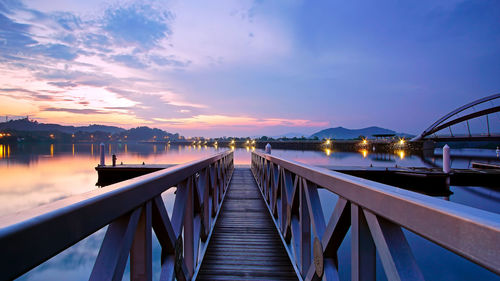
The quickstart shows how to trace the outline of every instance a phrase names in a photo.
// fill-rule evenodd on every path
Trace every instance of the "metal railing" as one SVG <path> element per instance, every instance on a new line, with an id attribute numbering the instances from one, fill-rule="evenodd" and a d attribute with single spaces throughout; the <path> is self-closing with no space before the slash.
<path id="1" fill-rule="evenodd" d="M 500 215 L 465 206 L 355 177 L 253 151 L 251 168 L 283 240 L 288 253 L 298 272 L 304 280 L 320 279 L 339 280 L 337 252 L 347 232 L 351 229 L 351 280 L 375 280 L 377 251 L 388 280 L 424 280 L 423 276 L 416 262 L 402 229 L 405 228 L 497 274 L 500 274 Z M 336 194 L 339 198 L 327 225 L 322 209 L 318 192 L 320 187 Z"/>
<path id="2" fill-rule="evenodd" d="M 160 280 L 190 280 L 199 268 L 209 240 L 234 168 L 233 152 L 227 151 L 192 162 L 179 165 L 112 185 L 83 194 L 70 197 L 30 210 L 25 211 L 0 219 L 0 280 L 9 280 L 17 277 L 107 225 L 107 230 L 90 276 L 90 280 L 121 280 L 130 254 L 130 280 L 152 280 L 152 230 L 154 230 L 162 249 Z M 160 194 L 173 186 L 177 187 L 173 210 L 170 219 Z"/>

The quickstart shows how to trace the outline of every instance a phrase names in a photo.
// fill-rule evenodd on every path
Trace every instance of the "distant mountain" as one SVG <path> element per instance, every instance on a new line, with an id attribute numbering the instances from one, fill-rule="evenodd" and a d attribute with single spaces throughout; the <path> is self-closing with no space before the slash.
<path id="1" fill-rule="evenodd" d="M 411 135 L 402 133 L 398 133 L 392 130 L 373 126 L 369 127 L 360 129 L 349 129 L 342 127 L 331 128 L 320 131 L 311 135 L 311 138 L 317 137 L 320 139 L 326 138 L 335 139 L 354 139 L 363 136 L 369 138 L 374 138 L 373 135 L 380 134 L 394 134 L 398 136 L 402 136 L 406 137 Z"/>
<path id="2" fill-rule="evenodd" d="M 87 126 L 66 126 L 55 124 L 49 124 L 41 123 L 24 118 L 25 119 L 11 120 L 7 122 L 0 123 L 0 131 L 11 131 L 12 139 L 21 138 L 31 141 L 109 141 L 165 141 L 170 140 L 175 141 L 183 138 L 178 133 L 173 134 L 160 129 L 143 126 L 126 130 L 120 127 L 101 125 L 96 124 Z"/>
<path id="3" fill-rule="evenodd" d="M 172 134 L 157 128 L 151 128 L 144 126 L 141 127 L 133 128 L 119 133 L 114 136 L 121 139 L 125 139 L 125 135 L 127 140 L 154 140 L 158 141 L 163 140 L 177 140 L 180 138 L 179 134 Z"/>
<path id="4" fill-rule="evenodd" d="M 36 121 L 32 121 L 27 118 L 23 118 L 25 119 L 11 120 L 7 122 L 0 123 L 0 130 L 5 130 L 28 131 L 26 132 L 35 131 L 60 132 L 71 134 L 78 132 L 103 132 L 112 134 L 119 133 L 125 131 L 125 129 L 113 126 L 100 125 L 78 126 L 67 126 L 56 124 L 52 124 L 40 123 Z"/>
<path id="5" fill-rule="evenodd" d="M 76 127 L 74 128 L 78 131 L 89 132 L 93 132 L 100 131 L 109 133 L 113 134 L 118 133 L 125 131 L 125 129 L 119 127 L 103 125 L 92 124 L 94 125 Z"/>
<path id="6" fill-rule="evenodd" d="M 297 138 L 301 138 L 303 136 L 307 138 L 308 134 L 292 132 L 288 133 L 274 136 L 272 138 L 276 139 L 281 138 L 292 138 L 296 137 Z"/>

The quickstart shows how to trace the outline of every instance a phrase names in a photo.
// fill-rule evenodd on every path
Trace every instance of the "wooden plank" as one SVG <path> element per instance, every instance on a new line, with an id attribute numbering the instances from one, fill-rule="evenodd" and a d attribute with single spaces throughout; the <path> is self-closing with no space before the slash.
<path id="1" fill-rule="evenodd" d="M 196 280 L 297 280 L 297 277 L 270 216 L 249 168 L 235 168 L 232 179 L 209 245 Z"/>

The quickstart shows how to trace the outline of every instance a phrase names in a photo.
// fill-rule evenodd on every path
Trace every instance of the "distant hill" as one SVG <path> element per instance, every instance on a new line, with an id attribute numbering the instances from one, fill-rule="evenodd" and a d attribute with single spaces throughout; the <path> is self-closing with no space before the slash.
<path id="1" fill-rule="evenodd" d="M 373 135 L 380 134 L 394 134 L 398 136 L 402 136 L 406 137 L 411 135 L 402 133 L 398 133 L 392 130 L 373 126 L 369 127 L 360 129 L 348 129 L 343 127 L 329 128 L 318 132 L 311 135 L 311 138 L 317 137 L 320 139 L 326 138 L 335 139 L 354 139 L 360 137 L 358 136 L 363 136 L 369 138 L 374 138 Z"/>
<path id="2" fill-rule="evenodd" d="M 302 138 L 300 137 L 305 136 L 307 139 L 308 134 L 292 132 L 284 134 L 273 136 L 271 137 L 275 139 L 282 138 L 292 138 L 296 137 L 297 138 Z"/>
<path id="3" fill-rule="evenodd" d="M 180 138 L 179 134 L 172 134 L 157 128 L 151 128 L 144 126 L 141 127 L 133 128 L 119 133 L 115 135 L 115 137 L 123 139 L 127 136 L 127 140 L 158 140 L 156 141 L 163 140 L 177 140 Z"/>
<path id="4" fill-rule="evenodd" d="M 25 119 L 11 120 L 7 122 L 0 123 L 0 130 L 11 130 L 31 132 L 34 131 L 60 132 L 63 133 L 72 134 L 78 132 L 103 132 L 112 134 L 119 133 L 125 131 L 125 129 L 119 127 L 102 125 L 76 126 L 67 126 L 56 124 L 52 124 L 40 123 L 36 121 L 32 121 L 27 118 L 23 118 Z"/>
<path id="5" fill-rule="evenodd" d="M 171 140 L 174 141 L 184 138 L 177 133 L 173 134 L 160 129 L 143 126 L 126 130 L 120 127 L 101 125 L 96 124 L 87 126 L 67 126 L 55 124 L 49 124 L 41 123 L 24 118 L 25 119 L 11 120 L 7 122 L 0 123 L 0 131 L 10 132 L 11 135 L 10 140 L 23 139 L 27 141 L 58 141 L 62 142 L 97 141 L 161 141 Z M 3 140 L 6 141 L 5 137 Z"/>

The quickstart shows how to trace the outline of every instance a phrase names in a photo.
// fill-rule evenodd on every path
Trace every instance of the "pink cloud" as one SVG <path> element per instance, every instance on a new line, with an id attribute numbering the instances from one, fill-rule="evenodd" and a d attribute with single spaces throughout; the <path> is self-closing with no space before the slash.
<path id="1" fill-rule="evenodd" d="M 246 116 L 209 115 L 197 115 L 192 117 L 180 118 L 154 118 L 155 121 L 164 126 L 176 128 L 208 130 L 217 127 L 231 127 L 254 128 L 272 127 L 276 126 L 293 127 L 320 127 L 327 126 L 329 122 L 323 121 L 314 121 L 303 119 L 293 119 L 271 118 L 258 118 Z"/>

